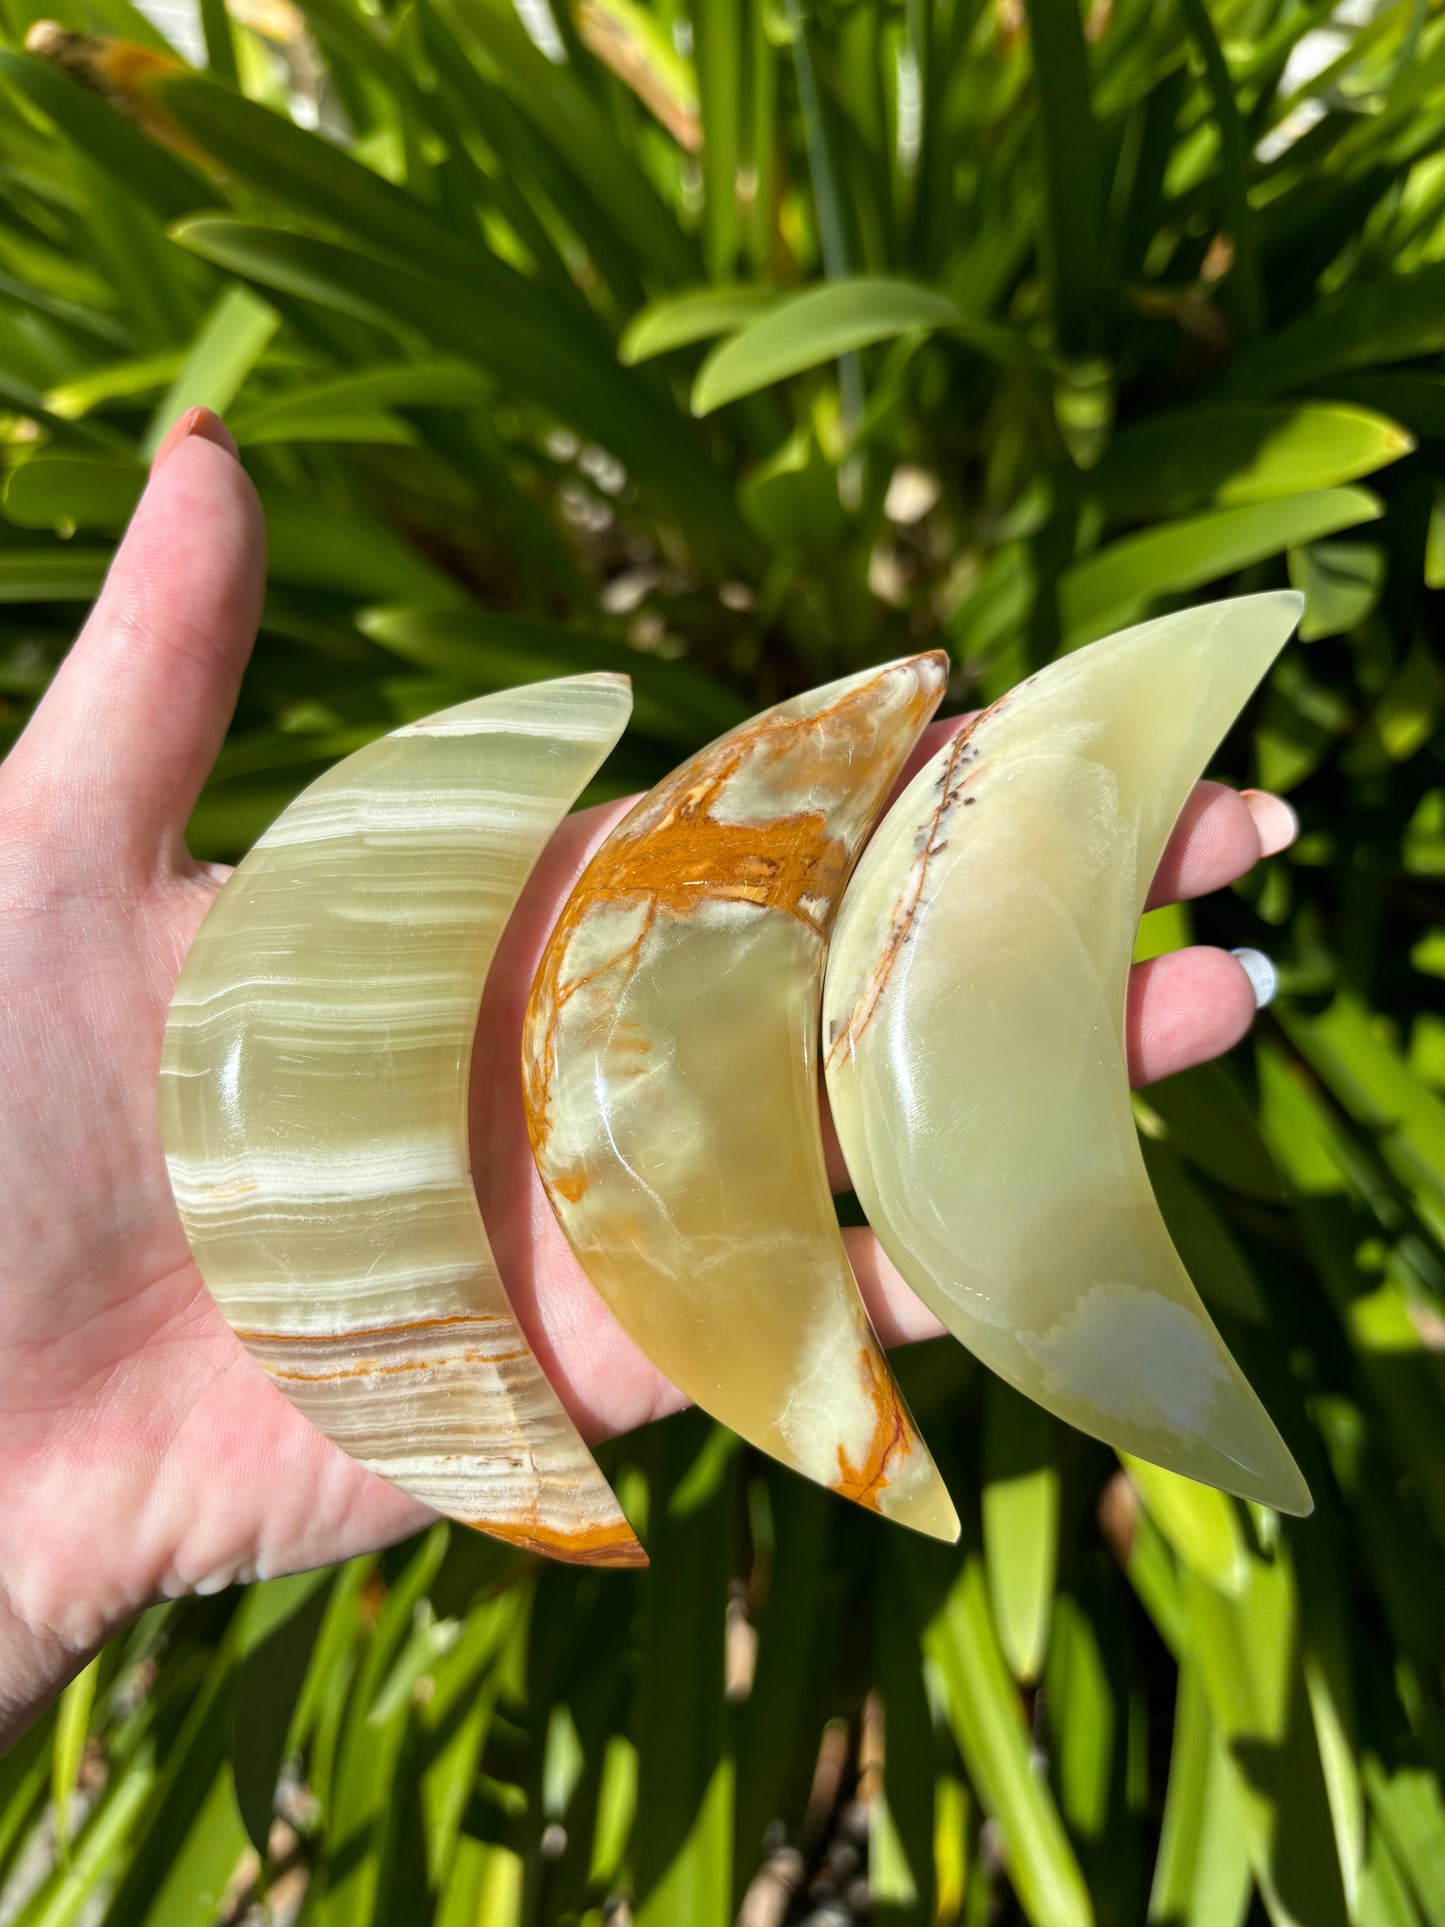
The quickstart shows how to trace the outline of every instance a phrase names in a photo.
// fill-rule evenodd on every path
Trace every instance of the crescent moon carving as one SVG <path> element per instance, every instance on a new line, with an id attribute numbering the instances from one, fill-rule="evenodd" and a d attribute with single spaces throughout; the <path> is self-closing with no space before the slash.
<path id="1" fill-rule="evenodd" d="M 1168 834 L 1204 765 L 1296 625 L 1301 598 L 1276 592 L 1171 615 L 1090 645 L 1044 669 L 987 710 L 934 758 L 903 793 L 865 852 L 844 901 L 831 946 L 823 1011 L 827 1088 L 847 1167 L 870 1222 L 895 1267 L 947 1327 L 1003 1378 L 1065 1420 L 1127 1452 L 1289 1513 L 1308 1513 L 1312 1501 L 1292 1457 L 1219 1336 L 1171 1244 L 1145 1172 L 1130 1106 L 1123 1024 L 1133 935 Z"/>
<path id="2" fill-rule="evenodd" d="M 581 1265 L 626 1332 L 679 1389 L 763 1450 L 862 1505 L 947 1540 L 959 1532 L 953 1507 L 894 1382 L 851 1274 L 827 1180 L 818 1111 L 816 1044 L 826 943 L 839 897 L 860 845 L 946 685 L 946 658 L 933 653 L 865 672 L 783 703 L 711 744 L 646 796 L 602 845 L 565 906 L 534 983 L 524 1034 L 524 1080 L 532 1147 L 550 1200 Z"/>
<path id="3" fill-rule="evenodd" d="M 468 1073 L 484 980 L 504 924 L 546 840 L 623 731 L 632 705 L 627 678 L 597 673 L 489 695 L 406 726 L 338 763 L 289 806 L 227 881 L 190 949 L 166 1023 L 160 1084 L 162 1134 L 172 1186 L 197 1263 L 223 1314 L 288 1399 L 343 1449 L 441 1513 L 519 1545 L 583 1564 L 645 1565 L 645 1554 L 517 1326 L 490 1251 L 471 1181 L 467 1124 Z"/>

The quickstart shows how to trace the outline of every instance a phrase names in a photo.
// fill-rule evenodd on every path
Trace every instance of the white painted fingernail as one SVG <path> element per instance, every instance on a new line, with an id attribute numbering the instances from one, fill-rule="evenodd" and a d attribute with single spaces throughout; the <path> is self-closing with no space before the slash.
<path id="1" fill-rule="evenodd" d="M 1272 856 L 1289 847 L 1299 837 L 1300 825 L 1298 815 L 1289 803 L 1270 792 L 1258 790 L 1244 790 L 1239 793 L 1253 817 L 1263 856 Z"/>
<path id="2" fill-rule="evenodd" d="M 1230 954 L 1236 958 L 1250 980 L 1257 1008 L 1264 1008 L 1271 1003 L 1278 989 L 1278 971 L 1272 960 L 1260 950 L 1248 947 L 1234 948 Z"/>

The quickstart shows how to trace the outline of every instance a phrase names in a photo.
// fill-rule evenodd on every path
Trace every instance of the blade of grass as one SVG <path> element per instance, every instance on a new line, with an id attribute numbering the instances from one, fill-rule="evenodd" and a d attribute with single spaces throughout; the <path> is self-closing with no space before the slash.
<path id="1" fill-rule="evenodd" d="M 194 405 L 204 405 L 218 414 L 224 414 L 267 348 L 281 321 L 276 309 L 242 285 L 227 287 L 205 320 L 168 392 L 159 402 L 141 442 L 141 454 L 148 462 L 181 412 Z"/>
<path id="2" fill-rule="evenodd" d="M 1090 343 L 1100 289 L 1099 232 L 1101 197 L 1097 131 L 1093 116 L 1088 61 L 1078 0 L 1025 0 L 1032 57 L 1035 102 L 1033 122 L 1040 145 L 1045 188 L 1046 228 L 1040 244 L 1050 278 L 1060 346 L 1070 355 L 1084 351 Z"/>
<path id="3" fill-rule="evenodd" d="M 1038 1679 L 1047 1645 L 1057 1563 L 1060 1495 L 1057 1427 L 1050 1415 L 991 1374 L 984 1380 L 982 1422 L 982 1523 L 984 1558 L 993 1615 L 1002 1646 L 1015 1678 L 1026 1686 Z"/>
<path id="4" fill-rule="evenodd" d="M 961 1574 L 925 1634 L 925 1648 L 943 1684 L 947 1714 L 966 1767 L 986 1807 L 1002 1830 L 1007 1867 L 1021 1906 L 1032 1927 L 1092 1927 L 1094 1916 L 1089 1896 L 1049 1790 L 1033 1769 L 1023 1711 L 999 1646 L 989 1612 L 982 1559 L 975 1551 L 967 1556 Z"/>
<path id="5" fill-rule="evenodd" d="M 98 1656 L 89 1662 L 63 1692 L 58 1705 L 52 1754 L 51 1797 L 54 1808 L 57 1849 L 62 1862 L 68 1863 L 70 1855 L 70 1807 L 78 1783 L 82 1758 L 88 1734 L 100 1664 Z"/>
<path id="6" fill-rule="evenodd" d="M 1198 1665 L 1186 1664 L 1180 1673 L 1167 1790 L 1148 1916 L 1149 1927 L 1242 1927 L 1254 1888 L 1232 1780 L 1214 1724 Z"/>

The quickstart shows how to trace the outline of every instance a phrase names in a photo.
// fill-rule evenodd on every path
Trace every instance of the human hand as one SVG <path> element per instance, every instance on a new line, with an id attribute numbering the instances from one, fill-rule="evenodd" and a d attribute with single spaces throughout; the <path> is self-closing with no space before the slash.
<path id="1" fill-rule="evenodd" d="M 196 1272 L 175 1212 L 160 1146 L 154 1093 L 164 1017 L 181 960 L 225 873 L 189 858 L 183 828 L 224 736 L 260 614 L 265 541 L 259 504 L 220 422 L 194 410 L 169 439 L 92 616 L 0 773 L 0 1021 L 6 1077 L 0 1104 L 0 1491 L 0 1747 L 20 1729 L 104 1639 L 150 1602 L 336 1560 L 395 1540 L 429 1521 L 425 1509 L 344 1455 L 290 1406 L 229 1331 Z M 521 1019 L 531 978 L 562 901 L 625 802 L 571 816 L 546 851 L 507 930 L 484 996 L 473 1090 L 473 1153 L 478 1193 L 504 1281 L 546 1372 L 585 1436 L 594 1441 L 677 1409 L 684 1401 L 623 1335 L 576 1266 L 536 1180 L 524 1126 L 519 1068 Z M 1127 1037 L 1135 1082 L 1161 1077 L 1229 1049 L 1247 1030 L 1255 1000 L 1243 968 L 1225 953 L 1200 947 L 1140 965 L 1131 979 Z M 1201 784 L 1171 841 L 1151 899 L 1160 902 L 1217 889 L 1293 838 L 1293 814 L 1275 798 Z M 864 1231 L 848 1231 L 850 1254 L 881 1338 L 895 1344 L 937 1330 Z M 834 1145 L 829 1161 L 838 1187 L 847 1182 Z M 954 724 L 930 730 L 921 760 Z"/>

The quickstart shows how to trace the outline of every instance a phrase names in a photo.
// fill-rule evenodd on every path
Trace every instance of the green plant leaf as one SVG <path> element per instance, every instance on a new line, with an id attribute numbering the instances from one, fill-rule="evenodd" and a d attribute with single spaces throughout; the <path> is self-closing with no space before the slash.
<path id="1" fill-rule="evenodd" d="M 1381 1035 L 1357 997 L 1342 992 L 1318 1018 L 1291 1011 L 1280 1013 L 1290 1038 L 1351 1116 L 1371 1133 L 1387 1160 L 1409 1187 L 1423 1187 L 1445 1202 L 1445 1104 L 1412 1076 L 1403 1058 Z"/>
<path id="2" fill-rule="evenodd" d="M 812 1706 L 811 1685 L 816 1666 L 819 1615 L 825 1610 L 823 1585 L 833 1520 L 826 1496 L 815 1487 L 791 1480 L 771 1483 L 774 1548 L 768 1605 L 761 1618 L 752 1689 L 740 1713 L 737 1734 L 734 1883 L 740 1894 L 756 1874 L 765 1854 L 765 1831 L 794 1794 L 794 1782 L 812 1772 L 817 1743 L 816 1725 L 806 1717 Z"/>
<path id="3" fill-rule="evenodd" d="M 881 1697 L 884 1752 L 882 1783 L 869 1816 L 869 1884 L 872 1904 L 882 1918 L 932 1920 L 935 1879 L 935 1797 L 938 1749 L 920 1649 L 920 1631 L 903 1576 L 884 1567 L 877 1580 L 877 1688 Z"/>
<path id="4" fill-rule="evenodd" d="M 127 401 L 153 393 L 172 384 L 184 365 L 185 355 L 174 351 L 109 364 L 60 385 L 50 391 L 45 398 L 50 410 L 67 420 L 79 418 L 95 408 L 115 400 Z"/>
<path id="5" fill-rule="evenodd" d="M 634 679 L 634 728 L 690 748 L 746 719 L 744 708 L 724 685 L 685 664 L 659 660 L 625 645 L 532 619 L 473 609 L 398 606 L 368 609 L 358 617 L 358 628 L 371 639 L 406 660 L 477 689 L 500 688 L 546 676 L 615 669 Z"/>
<path id="6" fill-rule="evenodd" d="M 634 1918 L 640 1927 L 669 1927 L 682 1919 L 701 1927 L 727 1927 L 733 1916 L 731 1886 L 735 1763 L 723 1703 L 725 1598 L 733 1560 L 734 1459 L 708 1496 L 663 1532 L 649 1533 L 657 1551 L 644 1580 L 646 1621 L 636 1718 L 639 1781 L 632 1854 L 635 1881 Z M 654 1451 L 654 1506 L 673 1497 L 686 1481 L 674 1454 L 663 1462 L 660 1448 Z"/>
<path id="7" fill-rule="evenodd" d="M 1238 1596 L 1247 1579 L 1246 1546 L 1237 1504 L 1228 1495 L 1127 1454 L 1119 1454 L 1149 1513 L 1185 1568 L 1228 1595 Z"/>
<path id="8" fill-rule="evenodd" d="M 532 42 L 510 4 L 503 0 L 440 0 L 437 11 L 447 20 L 457 40 L 515 104 L 573 183 L 601 214 L 627 255 L 676 284 L 697 278 L 696 252 L 629 147 L 613 136 L 607 116 L 583 80 L 565 62 L 548 58 Z"/>
<path id="9" fill-rule="evenodd" d="M 228 415 L 228 424 L 240 447 L 291 441 L 403 440 L 409 433 L 388 411 L 395 407 L 439 407 L 458 410 L 484 406 L 494 393 L 493 384 L 474 367 L 464 362 L 437 359 L 358 370 L 298 386 L 274 397 L 237 408 Z"/>
<path id="10" fill-rule="evenodd" d="M 25 550 L 0 549 L 0 603 L 39 602 L 91 602 L 100 589 L 111 559 L 111 549 L 73 548 L 58 546 Z"/>
<path id="11" fill-rule="evenodd" d="M 1155 517 L 1185 513 L 1205 506 L 1238 507 L 1351 483 L 1399 459 L 1414 448 L 1414 438 L 1394 421 L 1364 408 L 1340 403 L 1303 402 L 1298 404 L 1230 403 L 1149 418 L 1116 436 L 1089 480 L 1114 515 Z"/>
<path id="12" fill-rule="evenodd" d="M 1108 1673 L 1097 1628 L 1076 1594 L 1064 1589 L 1056 1602 L 1045 1677 L 1045 1692 L 1050 1724 L 1054 1771 L 1061 1807 L 1072 1836 L 1092 1849 L 1104 1841 L 1108 1828 L 1116 1758 L 1124 1743 L 1124 1706 L 1119 1702 Z"/>
<path id="13" fill-rule="evenodd" d="M 205 320 L 168 392 L 157 406 L 140 448 L 145 459 L 153 457 L 166 433 L 184 409 L 198 404 L 224 415 L 271 340 L 281 320 L 277 310 L 243 286 L 227 287 Z"/>
<path id="14" fill-rule="evenodd" d="M 1236 1079 L 1228 1067 L 1216 1062 L 1187 1071 L 1149 1087 L 1147 1107 L 1164 1123 L 1170 1145 L 1204 1173 L 1246 1197 L 1278 1201 L 1283 1191 L 1269 1151 Z"/>
<path id="15" fill-rule="evenodd" d="M 740 156 L 741 116 L 738 111 L 742 79 L 746 17 L 730 0 L 696 0 L 691 12 L 703 127 L 704 252 L 710 274 L 720 280 L 733 272 L 740 241 L 738 178 Z"/>
<path id="16" fill-rule="evenodd" d="M 883 277 L 861 277 L 830 282 L 788 297 L 715 349 L 702 364 L 692 391 L 693 414 L 706 415 L 729 402 L 873 344 L 913 331 L 962 326 L 965 319 L 951 299 L 937 290 Z"/>
<path id="17" fill-rule="evenodd" d="M 93 455 L 41 455 L 12 469 L 6 488 L 3 505 L 6 518 L 18 527 L 35 530 L 84 528 L 118 535 L 128 523 L 145 483 L 146 469 L 134 459 L 109 459 Z"/>
<path id="18" fill-rule="evenodd" d="M 231 1762 L 236 1808 L 245 1833 L 263 1860 L 268 1856 L 274 1802 L 286 1742 L 327 1602 L 329 1574 L 324 1571 L 270 1581 L 252 1588 L 245 1601 L 246 1620 L 231 1743 Z"/>
<path id="19" fill-rule="evenodd" d="M 1268 1322 L 1268 1305 L 1242 1249 L 1204 1188 L 1193 1180 L 1183 1162 L 1167 1142 L 1144 1136 L 1139 1140 L 1150 1182 L 1174 1245 L 1209 1308 L 1259 1325 Z"/>
<path id="20" fill-rule="evenodd" d="M 99 1656 L 89 1662 L 63 1692 L 58 1705 L 52 1760 L 51 1796 L 54 1807 L 57 1845 L 62 1861 L 68 1860 L 70 1849 L 69 1811 L 71 1799 L 76 1789 L 93 1706 L 100 1663 Z"/>
<path id="21" fill-rule="evenodd" d="M 1062 345 L 1072 353 L 1083 349 L 1088 342 L 1101 283 L 1099 232 L 1101 190 L 1098 151 L 1082 17 L 1075 0 L 1026 0 L 1036 102 L 1032 116 L 1042 150 L 1047 222 L 1041 250 L 1052 285 Z"/>
<path id="22" fill-rule="evenodd" d="M 215 204 L 220 198 L 201 173 L 145 138 L 138 128 L 93 93 L 78 85 L 42 58 L 0 49 L 0 70 L 10 83 L 58 126 L 69 141 L 92 160 L 107 180 L 122 185 L 126 193 L 142 201 L 164 219 L 174 219 L 189 211 Z"/>
<path id="23" fill-rule="evenodd" d="M 1023 1711 L 990 1620 L 982 1558 L 973 1552 L 925 1634 L 925 1648 L 942 1681 L 947 1715 L 969 1774 L 988 1810 L 1001 1826 L 1008 1870 L 1025 1915 L 1033 1927 L 1092 1927 L 1094 1916 L 1087 1890 L 1048 1788 L 1033 1771 Z"/>
<path id="24" fill-rule="evenodd" d="M 1191 1649 L 1197 1655 L 1212 1714 L 1227 1746 L 1253 1871 L 1275 1927 L 1345 1927 L 1347 1912 L 1322 1770 L 1299 1662 L 1293 1582 L 1286 1563 L 1250 1556 L 1245 1583 L 1232 1598 L 1192 1572 L 1185 1575 Z"/>
<path id="25" fill-rule="evenodd" d="M 1037 1680 L 1045 1657 L 1057 1564 L 1060 1492 L 1057 1425 L 1050 1415 L 990 1373 L 983 1383 L 983 1481 L 981 1499 L 984 1559 L 993 1614 L 1001 1645 L 1015 1678 L 1027 1686 Z"/>
<path id="26" fill-rule="evenodd" d="M 1334 374 L 1416 358 L 1445 348 L 1445 263 L 1434 263 L 1410 273 L 1394 274 L 1348 289 L 1312 307 L 1294 321 L 1245 351 L 1233 364 L 1228 379 L 1229 390 L 1265 393 L 1307 388 Z"/>
<path id="27" fill-rule="evenodd" d="M 508 383 L 535 396 L 634 470 L 640 483 L 666 497 L 711 553 L 738 527 L 731 496 L 683 423 L 587 334 L 537 311 L 536 294 L 525 284 L 504 292 L 494 305 L 368 258 L 359 252 L 282 230 L 213 215 L 179 223 L 172 233 L 181 244 L 231 271 L 475 359 Z"/>
<path id="28" fill-rule="evenodd" d="M 1317 542 L 1288 551 L 1288 565 L 1291 584 L 1305 595 L 1305 606 L 1299 625 L 1300 640 L 1308 642 L 1350 631 L 1370 613 L 1377 601 L 1385 578 L 1386 560 L 1383 550 L 1376 545 L 1340 542 Z"/>
<path id="29" fill-rule="evenodd" d="M 1438 376 L 1409 373 L 1389 373 L 1335 378 L 1329 384 L 1332 393 L 1401 423 L 1417 437 L 1438 438 L 1445 435 L 1445 380 Z"/>
<path id="30" fill-rule="evenodd" d="M 1445 1915 L 1445 1800 L 1433 1775 L 1419 1768 L 1407 1766 L 1389 1772 L 1378 1758 L 1366 1757 L 1365 1776 L 1373 1810 L 1393 1854 L 1413 1888 L 1427 1919 L 1432 1922 Z"/>
<path id="31" fill-rule="evenodd" d="M 631 319 L 619 342 L 619 358 L 626 364 L 636 364 L 723 333 L 732 334 L 775 309 L 782 298 L 775 289 L 759 285 L 705 286 L 670 295 L 650 304 Z"/>
<path id="32" fill-rule="evenodd" d="M 119 1778 L 90 1821 L 69 1862 L 16 1917 L 15 1927 L 73 1927 L 86 1902 L 94 1896 L 98 1887 L 122 1865 L 143 1814 L 153 1796 L 158 1778 L 155 1767 L 145 1763 L 133 1765 Z"/>
<path id="33" fill-rule="evenodd" d="M 209 1788 L 184 1837 L 172 1840 L 172 1853 L 160 1886 L 145 1916 L 145 1927 L 195 1927 L 195 1923 L 220 1917 L 248 1839 L 237 1806 L 231 1772 L 223 1765 L 214 1774 Z"/>
<path id="34" fill-rule="evenodd" d="M 1445 587 L 1445 491 L 1436 485 L 1427 531 L 1424 565 L 1424 581 L 1428 588 L 1437 589 Z"/>
<path id="35" fill-rule="evenodd" d="M 1060 582 L 1060 609 L 1071 648 L 1135 621 L 1160 597 L 1197 589 L 1290 548 L 1378 518 L 1382 511 L 1378 498 L 1359 488 L 1317 490 L 1281 500 L 1213 511 L 1123 538 L 1067 569 Z"/>
<path id="36" fill-rule="evenodd" d="M 1148 1915 L 1150 1927 L 1242 1927 L 1254 1888 L 1233 1780 L 1209 1707 L 1198 1664 L 1188 1663 L 1180 1671 L 1167 1791 Z"/>

